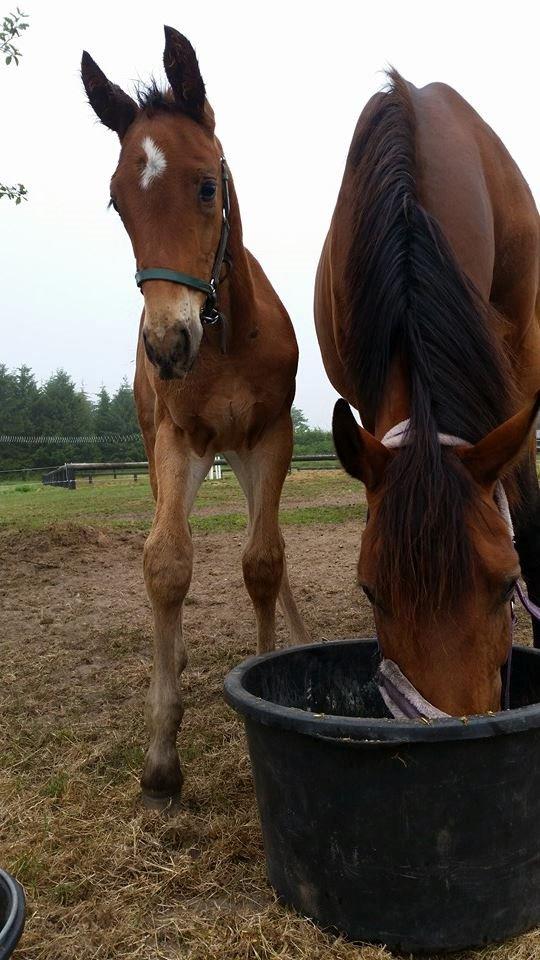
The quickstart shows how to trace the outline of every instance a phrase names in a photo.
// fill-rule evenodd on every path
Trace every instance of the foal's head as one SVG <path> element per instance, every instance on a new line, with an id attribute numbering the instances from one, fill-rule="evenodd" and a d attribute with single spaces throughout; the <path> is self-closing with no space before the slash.
<path id="1" fill-rule="evenodd" d="M 138 271 L 153 268 L 164 268 L 209 281 L 220 238 L 222 222 L 221 150 L 214 133 L 213 113 L 205 98 L 205 88 L 194 51 L 189 41 L 174 29 L 165 27 L 164 67 L 171 88 L 164 95 L 153 86 L 141 94 L 137 103 L 108 79 L 85 51 L 82 60 L 82 78 L 91 105 L 101 122 L 118 134 L 121 144 L 120 159 L 111 180 L 111 202 L 121 218 L 132 242 Z M 145 303 L 143 338 L 147 355 L 162 379 L 182 378 L 194 364 L 202 337 L 200 311 L 206 299 L 205 292 L 164 279 L 149 279 L 141 285 Z"/>
<path id="2" fill-rule="evenodd" d="M 369 512 L 358 563 L 358 580 L 372 604 L 381 648 L 385 657 L 393 660 L 426 700 L 445 712 L 457 716 L 501 709 L 501 668 L 508 656 L 511 639 L 511 600 L 519 573 L 519 560 L 513 545 L 511 532 L 498 504 L 498 481 L 524 450 L 540 402 L 540 393 L 535 402 L 472 446 L 437 448 L 437 485 L 423 483 L 422 449 L 411 439 L 410 445 L 391 450 L 357 424 L 345 400 L 338 401 L 334 413 L 333 431 L 337 454 L 348 473 L 365 483 Z"/>

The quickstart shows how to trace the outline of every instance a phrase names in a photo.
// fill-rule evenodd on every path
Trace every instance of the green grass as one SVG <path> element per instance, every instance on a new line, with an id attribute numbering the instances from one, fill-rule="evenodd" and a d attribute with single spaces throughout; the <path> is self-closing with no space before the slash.
<path id="1" fill-rule="evenodd" d="M 42 795 L 54 799 L 58 799 L 62 797 L 66 789 L 68 781 L 68 777 L 67 773 L 63 771 L 52 776 L 42 789 Z"/>
<path id="2" fill-rule="evenodd" d="M 76 524 L 104 529 L 123 529 L 147 532 L 152 521 L 154 507 L 148 477 L 140 477 L 137 482 L 127 477 L 96 481 L 92 484 L 79 480 L 76 491 L 33 483 L 0 485 L 0 529 L 38 530 L 57 524 Z M 281 522 L 285 524 L 336 523 L 363 515 L 364 508 L 359 486 L 340 470 L 303 471 L 294 471 L 286 480 L 282 500 Z M 246 511 L 244 498 L 236 479 L 227 474 L 222 480 L 205 482 L 201 487 L 190 522 L 194 530 L 204 532 L 242 530 L 246 525 Z"/>
<path id="3" fill-rule="evenodd" d="M 284 525 L 307 525 L 315 523 L 337 523 L 352 519 L 360 518 L 365 516 L 365 507 L 361 505 L 337 505 L 333 506 L 307 507 L 297 507 L 291 510 L 284 509 L 280 513 L 280 522 Z M 244 529 L 248 523 L 245 515 L 234 513 L 229 514 L 225 513 L 205 517 L 195 516 L 191 518 L 190 522 L 193 529 L 198 531 L 207 532 Z"/>

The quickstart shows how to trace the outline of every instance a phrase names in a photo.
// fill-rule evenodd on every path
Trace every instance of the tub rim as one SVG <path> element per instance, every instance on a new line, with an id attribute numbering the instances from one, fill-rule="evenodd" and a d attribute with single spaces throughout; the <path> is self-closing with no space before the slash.
<path id="1" fill-rule="evenodd" d="M 540 727 L 540 703 L 491 714 L 474 715 L 466 718 L 446 718 L 426 721 L 347 717 L 329 714 L 320 715 L 294 707 L 285 707 L 250 693 L 245 689 L 245 682 L 254 668 L 276 659 L 289 657 L 300 650 L 313 651 L 368 643 L 376 649 L 376 637 L 341 639 L 294 646 L 247 658 L 228 672 L 224 682 L 224 696 L 227 703 L 244 717 L 262 724 L 324 740 L 364 748 L 405 744 L 422 742 L 426 743 L 483 739 L 533 730 Z M 520 658 L 524 654 L 540 657 L 540 649 L 514 643 L 512 652 Z"/>
<path id="2" fill-rule="evenodd" d="M 25 898 L 22 886 L 8 871 L 0 868 L 0 884 L 6 892 L 9 906 L 8 914 L 0 928 L 0 957 L 9 957 L 15 948 L 22 934 L 25 921 Z"/>

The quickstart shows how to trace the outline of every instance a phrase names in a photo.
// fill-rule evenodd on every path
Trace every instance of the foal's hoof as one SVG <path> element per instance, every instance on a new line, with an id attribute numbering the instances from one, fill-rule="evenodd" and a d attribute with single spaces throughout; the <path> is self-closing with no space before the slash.
<path id="1" fill-rule="evenodd" d="M 151 752 L 147 754 L 141 779 L 142 804 L 147 808 L 166 812 L 172 812 L 178 809 L 183 785 L 183 776 L 177 752 L 175 750 L 170 752 L 166 759 L 161 755 L 159 764 L 154 762 Z"/>
<path id="2" fill-rule="evenodd" d="M 175 814 L 181 808 L 181 793 L 170 795 L 143 790 L 141 793 L 141 804 L 147 809 L 157 811 L 166 814 Z"/>

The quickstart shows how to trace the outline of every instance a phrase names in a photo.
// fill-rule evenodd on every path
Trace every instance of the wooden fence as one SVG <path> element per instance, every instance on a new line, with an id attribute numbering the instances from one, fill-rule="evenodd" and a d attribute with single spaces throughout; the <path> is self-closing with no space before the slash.
<path id="1" fill-rule="evenodd" d="M 77 478 L 83 478 L 92 484 L 94 476 L 101 474 L 111 474 L 115 479 L 120 475 L 132 475 L 135 482 L 140 475 L 148 472 L 148 461 L 134 462 L 127 462 L 89 463 L 71 463 L 62 465 L 42 475 L 42 481 L 44 485 L 60 486 L 69 489 L 76 489 Z M 290 464 L 301 463 L 338 462 L 335 454 L 294 455 Z M 214 468 L 227 466 L 227 460 L 221 456 L 217 456 L 214 461 Z M 215 478 L 219 480 L 221 471 L 216 471 Z"/>

